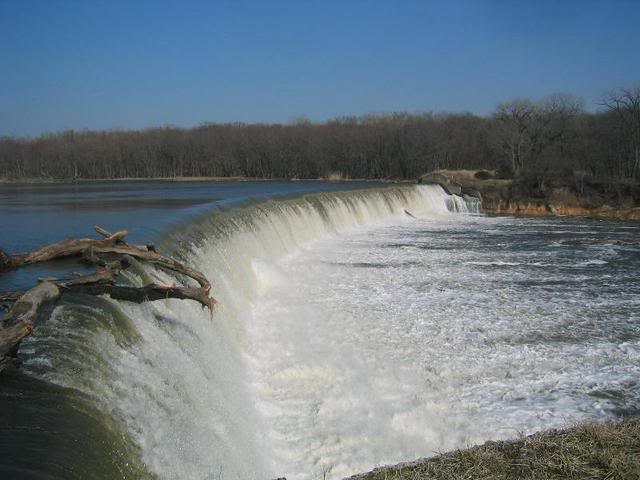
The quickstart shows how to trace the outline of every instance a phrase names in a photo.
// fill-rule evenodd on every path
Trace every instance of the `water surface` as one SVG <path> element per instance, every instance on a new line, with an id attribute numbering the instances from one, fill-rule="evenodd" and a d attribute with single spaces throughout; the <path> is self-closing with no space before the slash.
<path id="1" fill-rule="evenodd" d="M 180 182 L 152 181 L 98 181 L 94 182 L 41 184 L 5 184 L 0 186 L 0 249 L 10 253 L 20 253 L 32 251 L 46 244 L 70 238 L 95 237 L 94 225 L 99 225 L 111 231 L 127 229 L 131 232 L 127 239 L 132 243 L 155 242 L 161 240 L 167 231 L 213 209 L 226 209 L 246 202 L 313 192 L 363 188 L 379 185 L 375 182 L 347 182 L 343 183 L 312 181 L 308 182 L 256 181 L 202 181 Z M 56 276 L 69 270 L 69 262 L 31 267 L 0 275 L 0 291 L 29 288 L 38 277 Z"/>
<path id="2" fill-rule="evenodd" d="M 0 472 L 12 478 L 87 478 L 165 478 L 260 479 L 284 476 L 290 479 L 339 478 L 383 464 L 404 461 L 450 449 L 590 419 L 605 420 L 637 413 L 640 406 L 640 279 L 640 224 L 585 219 L 489 217 L 477 214 L 474 202 L 447 195 L 436 186 L 395 186 L 354 191 L 332 191 L 354 185 L 307 183 L 152 184 L 142 187 L 137 183 L 110 190 L 108 185 L 91 185 L 76 193 L 45 185 L 41 193 L 0 191 L 9 206 L 2 218 L 23 222 L 23 243 L 37 245 L 62 237 L 87 234 L 96 222 L 110 229 L 130 227 L 134 241 L 155 241 L 208 275 L 219 303 L 213 319 L 194 302 L 171 300 L 140 305 L 78 295 L 67 297 L 21 346 L 22 372 L 4 381 L 0 394 Z M 168 283 L 176 279 L 152 269 L 131 270 L 126 280 L 139 285 L 149 278 Z M 32 277 L 4 276 L 5 285 L 17 287 Z M 45 217 L 56 220 L 45 230 L 36 224 Z M 21 247 L 15 238 L 5 244 Z"/>

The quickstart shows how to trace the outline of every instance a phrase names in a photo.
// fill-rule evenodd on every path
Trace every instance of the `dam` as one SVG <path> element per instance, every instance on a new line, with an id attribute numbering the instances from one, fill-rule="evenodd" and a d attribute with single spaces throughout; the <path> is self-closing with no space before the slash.
<path id="1" fill-rule="evenodd" d="M 640 282 L 633 273 L 639 268 L 637 224 L 565 218 L 530 219 L 481 215 L 477 199 L 448 194 L 438 185 L 362 185 L 347 187 L 302 183 L 270 186 L 246 184 L 229 195 L 224 184 L 178 195 L 167 204 L 167 190 L 185 188 L 161 186 L 137 206 L 131 190 L 88 207 L 89 191 L 61 201 L 52 215 L 72 232 L 96 212 L 133 230 L 137 220 L 147 237 L 207 276 L 218 304 L 212 317 L 195 302 L 168 300 L 138 305 L 102 297 L 66 297 L 20 347 L 21 372 L 3 379 L 0 471 L 9 478 L 29 478 L 46 473 L 51 478 L 90 478 L 337 479 L 381 465 L 405 461 L 493 439 L 505 439 L 582 420 L 616 418 L 638 408 Z M 140 286 L 148 276 L 171 284 L 170 275 L 152 269 L 127 272 L 127 282 Z M 42 216 L 35 199 L 1 191 L 10 205 Z M 20 286 L 41 270 L 4 278 L 5 287 Z M 33 232 L 11 241 L 27 246 L 51 240 Z M 197 201 L 215 193 L 216 202 Z"/>

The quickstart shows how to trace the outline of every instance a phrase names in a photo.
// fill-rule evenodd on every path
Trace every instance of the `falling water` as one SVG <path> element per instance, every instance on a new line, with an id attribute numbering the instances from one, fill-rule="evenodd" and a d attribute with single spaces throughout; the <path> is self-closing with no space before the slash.
<path id="1" fill-rule="evenodd" d="M 501 275 L 477 270 L 485 260 L 460 256 L 453 246 L 463 238 L 472 240 L 477 232 L 500 228 L 500 220 L 477 216 L 479 204 L 473 199 L 447 195 L 440 187 L 422 185 L 312 194 L 295 198 L 268 201 L 208 214 L 171 234 L 164 243 L 210 278 L 218 303 L 213 317 L 191 302 L 172 300 L 137 305 L 105 299 L 69 298 L 54 310 L 51 320 L 21 345 L 26 369 L 38 378 L 78 392 L 124 441 L 119 454 L 131 456 L 121 476 L 156 476 L 161 478 L 266 479 L 284 476 L 290 479 L 339 478 L 384 463 L 402 461 L 490 438 L 503 438 L 575 418 L 590 418 L 600 411 L 612 416 L 611 403 L 605 400 L 584 404 L 583 396 L 567 393 L 560 404 L 544 402 L 543 389 L 563 390 L 574 371 L 562 371 L 565 340 L 525 340 L 536 322 L 547 322 L 545 305 L 524 297 L 519 312 L 503 290 L 491 295 L 506 295 L 502 302 L 487 298 L 486 284 Z M 584 360 L 584 352 L 570 350 L 583 363 L 575 368 L 605 371 L 618 390 L 627 390 L 624 355 L 638 355 L 636 323 L 627 324 L 631 341 L 618 352 L 606 338 L 598 348 L 612 360 L 600 368 Z M 129 281 L 140 285 L 151 279 L 171 283 L 170 276 L 141 266 L 127 273 Z M 562 308 L 558 322 L 568 322 L 576 310 Z M 507 319 L 520 315 L 520 323 L 515 332 Z M 507 277 L 519 282 L 526 273 L 514 271 Z M 546 356 L 536 350 L 540 344 L 548 351 Z M 536 371 L 526 369 L 537 358 Z"/>

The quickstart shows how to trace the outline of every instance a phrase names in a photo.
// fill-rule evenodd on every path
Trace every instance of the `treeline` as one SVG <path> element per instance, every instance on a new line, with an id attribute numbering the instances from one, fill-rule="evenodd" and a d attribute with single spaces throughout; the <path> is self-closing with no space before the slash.
<path id="1" fill-rule="evenodd" d="M 554 95 L 538 101 L 518 99 L 498 105 L 492 115 L 482 117 L 466 113 L 391 114 L 341 118 L 323 123 L 300 121 L 289 124 L 206 124 L 193 129 L 156 128 L 139 131 L 71 131 L 30 139 L 0 138 L 0 177 L 11 179 L 41 178 L 70 179 L 178 177 L 191 176 L 239 176 L 269 178 L 320 178 L 325 177 L 410 179 L 435 169 L 483 168 L 497 170 L 501 176 L 527 175 L 542 184 L 548 178 L 575 174 L 620 179 L 637 179 L 640 175 L 640 91 L 639 87 L 611 93 L 603 102 L 603 109 L 595 113 L 586 112 L 580 99 L 569 95 Z"/>

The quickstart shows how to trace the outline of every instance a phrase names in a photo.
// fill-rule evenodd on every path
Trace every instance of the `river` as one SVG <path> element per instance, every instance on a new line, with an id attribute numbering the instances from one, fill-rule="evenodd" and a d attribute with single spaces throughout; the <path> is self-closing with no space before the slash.
<path id="1" fill-rule="evenodd" d="M 340 478 L 384 464 L 410 460 L 446 450 L 593 419 L 605 420 L 638 413 L 640 406 L 640 279 L 640 224 L 585 219 L 492 217 L 479 214 L 476 202 L 446 195 L 438 186 L 277 182 L 174 183 L 135 182 L 0 188 L 3 229 L 0 246 L 10 252 L 25 250 L 65 237 L 89 235 L 94 223 L 111 230 L 129 228 L 135 242 L 153 242 L 207 274 L 218 302 L 213 318 L 192 302 L 173 300 L 137 305 L 105 299 L 69 295 L 20 347 L 21 372 L 0 379 L 0 474 L 7 478 L 66 478 L 267 479 L 283 476 L 292 479 Z M 70 263 L 0 275 L 0 290 L 24 288 L 38 276 L 62 274 Z M 128 273 L 128 281 L 140 284 L 147 274 L 170 283 L 169 275 L 150 271 Z"/>

